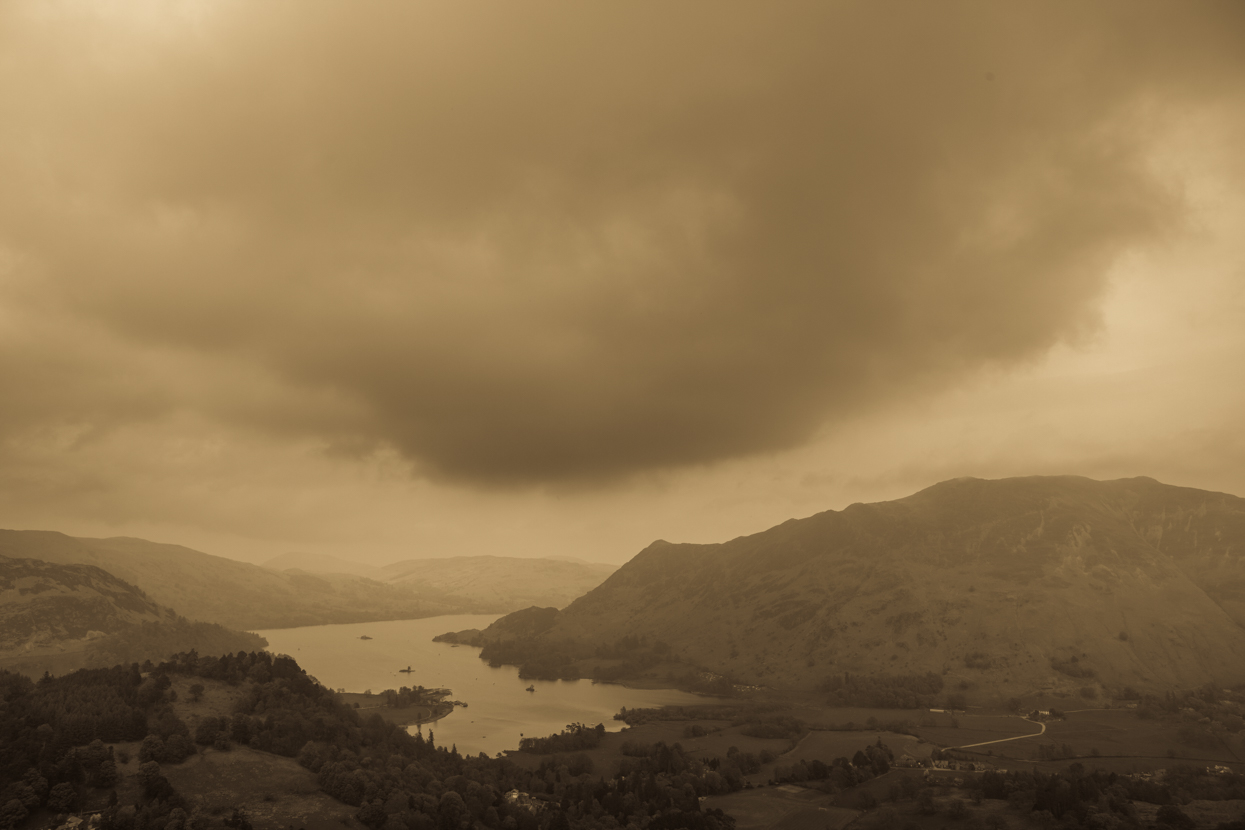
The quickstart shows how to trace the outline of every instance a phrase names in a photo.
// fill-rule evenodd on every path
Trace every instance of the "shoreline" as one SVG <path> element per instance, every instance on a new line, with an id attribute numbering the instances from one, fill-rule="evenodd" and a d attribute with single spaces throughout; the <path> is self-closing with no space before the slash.
<path id="1" fill-rule="evenodd" d="M 451 702 L 415 705 L 399 708 L 385 705 L 383 695 L 345 692 L 337 692 L 337 697 L 364 716 L 374 714 L 378 715 L 387 722 L 402 726 L 419 725 L 434 723 L 449 715 L 455 707 Z"/>

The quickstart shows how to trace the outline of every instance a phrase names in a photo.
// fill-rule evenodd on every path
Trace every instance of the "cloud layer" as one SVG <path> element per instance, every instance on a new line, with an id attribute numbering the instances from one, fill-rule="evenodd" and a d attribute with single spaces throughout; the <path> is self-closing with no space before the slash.
<path id="1" fill-rule="evenodd" d="M 1181 230 L 1183 198 L 1152 166 L 1154 143 L 1183 114 L 1212 113 L 1240 92 L 1239 4 L 919 4 L 406 4 L 360 9 L 317 3 L 139 5 L 108 13 L 88 4 L 11 4 L 0 12 L 0 181 L 0 440 L 54 434 L 71 443 L 116 429 L 189 415 L 284 440 L 317 440 L 347 454 L 394 448 L 425 475 L 483 485 L 594 481 L 798 446 L 825 425 L 956 382 L 985 366 L 1009 366 L 1092 331 L 1110 265 L 1123 253 Z"/>

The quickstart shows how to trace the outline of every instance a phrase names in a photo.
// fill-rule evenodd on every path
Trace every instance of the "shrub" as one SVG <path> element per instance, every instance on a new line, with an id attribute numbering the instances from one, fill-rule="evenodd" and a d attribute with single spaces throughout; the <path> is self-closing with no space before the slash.
<path id="1" fill-rule="evenodd" d="M 980 651 L 976 651 L 968 655 L 963 659 L 966 667 L 972 669 L 988 669 L 992 667 L 993 663 L 993 659 L 988 655 Z"/>
<path id="2" fill-rule="evenodd" d="M 1096 673 L 1091 667 L 1085 666 L 1080 664 L 1078 658 L 1073 657 L 1069 660 L 1061 660 L 1057 658 L 1051 658 L 1051 666 L 1054 670 L 1073 678 L 1081 679 L 1085 679 L 1094 677 Z"/>

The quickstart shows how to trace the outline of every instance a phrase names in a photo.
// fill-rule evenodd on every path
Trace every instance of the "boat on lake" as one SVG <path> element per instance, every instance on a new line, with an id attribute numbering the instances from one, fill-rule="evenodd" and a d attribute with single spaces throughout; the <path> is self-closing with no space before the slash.
<path id="1" fill-rule="evenodd" d="M 412 673 L 412 669 L 410 665 L 408 665 L 408 667 L 404 669 L 400 669 L 399 672 L 402 673 Z"/>
<path id="2" fill-rule="evenodd" d="M 531 692 L 535 692 L 536 690 L 534 686 L 535 685 L 529 685 L 529 687 L 527 687 L 526 691 Z"/>

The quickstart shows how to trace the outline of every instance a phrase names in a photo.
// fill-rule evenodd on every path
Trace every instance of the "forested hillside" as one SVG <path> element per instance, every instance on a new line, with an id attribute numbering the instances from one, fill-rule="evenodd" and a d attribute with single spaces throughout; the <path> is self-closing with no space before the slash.
<path id="1" fill-rule="evenodd" d="M 33 683 L 28 678 L 0 672 L 0 827 L 19 825 L 30 812 L 102 808 L 106 827 L 215 827 L 244 817 L 246 811 L 207 813 L 193 796 L 199 779 L 178 769 L 188 758 L 242 748 L 292 758 L 312 773 L 322 792 L 354 809 L 355 818 L 370 829 L 460 827 L 480 823 L 490 828 L 615 827 L 630 824 L 654 829 L 687 827 L 717 830 L 733 827 L 733 821 L 719 813 L 702 812 L 697 797 L 739 789 L 743 780 L 718 773 L 707 764 L 668 750 L 633 764 L 627 775 L 608 780 L 593 776 L 591 761 L 573 760 L 573 773 L 559 757 L 535 770 L 523 770 L 506 760 L 463 756 L 374 716 L 366 720 L 305 674 L 291 658 L 258 653 L 209 658 L 186 655 L 143 671 L 136 665 L 83 672 Z M 235 689 L 233 712 L 224 717 L 196 717 L 191 725 L 183 715 L 192 710 L 173 687 L 189 679 L 196 694 Z M 138 742 L 136 765 L 121 759 L 112 744 Z M 116 798 L 117 790 L 136 795 L 134 800 Z M 179 791 L 170 782 L 187 781 Z M 522 798 L 505 796 L 516 789 Z"/>

